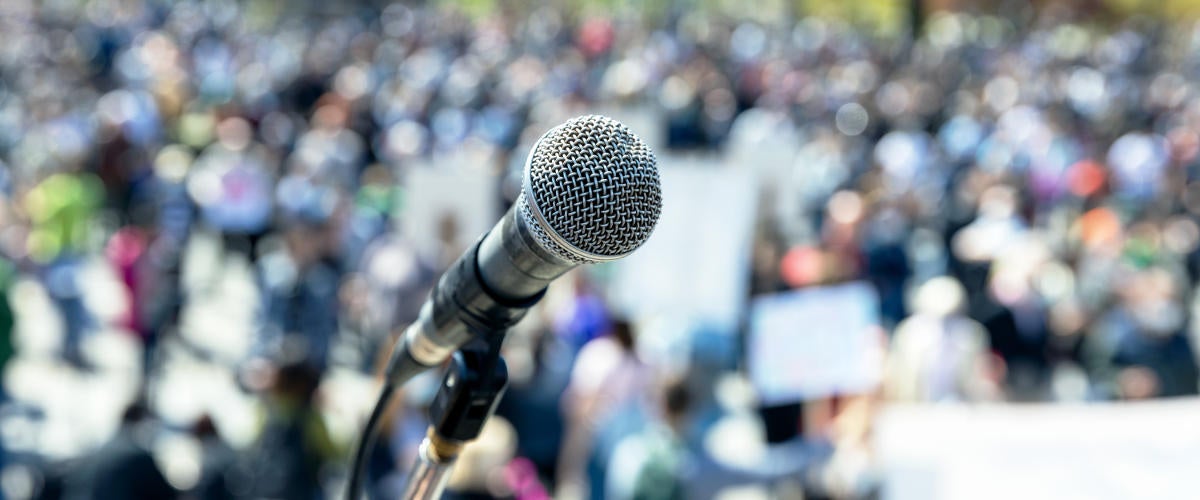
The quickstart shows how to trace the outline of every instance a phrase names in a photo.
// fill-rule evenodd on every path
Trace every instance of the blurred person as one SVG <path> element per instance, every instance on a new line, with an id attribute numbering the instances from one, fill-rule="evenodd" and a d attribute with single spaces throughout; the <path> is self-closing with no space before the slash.
<path id="1" fill-rule="evenodd" d="M 316 108 L 312 115 L 310 128 L 298 137 L 295 146 L 295 153 L 308 172 L 326 182 L 345 188 L 350 188 L 356 185 L 363 166 L 364 142 L 357 132 L 347 127 L 347 122 L 350 118 L 348 106 L 340 102 L 339 98 L 326 94 L 315 104 Z"/>
<path id="2" fill-rule="evenodd" d="M 438 216 L 436 226 L 437 248 L 434 254 L 439 269 L 444 270 L 450 268 L 461 255 L 466 248 L 460 228 L 461 224 L 457 215 L 447 210 Z"/>
<path id="3" fill-rule="evenodd" d="M 195 209 L 188 197 L 185 177 L 192 157 L 182 146 L 172 145 L 163 148 L 156 159 L 153 176 L 146 181 L 148 194 L 133 207 L 130 216 L 130 224 L 121 230 L 130 232 L 141 251 L 110 256 L 118 257 L 123 279 L 134 300 L 129 325 L 143 340 L 143 369 L 149 373 L 158 353 L 158 348 L 165 333 L 177 328 L 187 298 L 183 283 L 184 263 L 195 215 Z"/>
<path id="4" fill-rule="evenodd" d="M 12 305 L 11 291 L 16 280 L 16 266 L 4 254 L 3 250 L 0 250 L 0 374 L 5 374 L 9 363 L 13 358 L 15 354 L 14 335 L 15 317 Z M 8 448 L 5 437 L 0 436 L 0 471 L 8 466 Z M 0 407 L 5 406 L 9 400 L 9 395 L 4 383 L 0 383 Z"/>
<path id="5" fill-rule="evenodd" d="M 296 220 L 287 223 L 283 236 L 283 247 L 261 259 L 258 271 L 260 282 L 265 295 L 257 350 L 259 355 L 271 357 L 287 346 L 301 350 L 303 358 L 316 369 L 323 372 L 329 361 L 330 350 L 339 332 L 339 302 L 338 294 L 341 278 L 339 268 L 329 262 L 330 227 L 327 221 Z"/>
<path id="6" fill-rule="evenodd" d="M 105 255 L 124 287 L 126 308 L 120 319 L 121 326 L 133 333 L 145 344 L 151 339 L 146 314 L 151 297 L 147 294 L 151 285 L 148 266 L 147 249 L 149 237 L 144 229 L 136 227 L 126 227 L 119 230 L 109 238 L 105 248 Z"/>
<path id="7" fill-rule="evenodd" d="M 776 235 L 769 235 L 760 230 L 752 243 L 750 277 L 750 291 L 752 295 L 764 294 L 777 292 L 788 289 L 784 282 L 784 271 L 780 268 L 782 264 L 784 251 L 783 244 Z M 797 277 L 803 279 L 808 277 Z"/>
<path id="8" fill-rule="evenodd" d="M 521 457 L 517 457 L 507 466 L 504 472 L 506 485 L 512 492 L 513 499 L 521 500 L 542 500 L 551 498 L 538 473 L 535 465 Z"/>
<path id="9" fill-rule="evenodd" d="M 191 228 L 192 207 L 183 182 L 192 156 L 180 145 L 171 145 L 163 148 L 146 174 L 140 177 L 137 194 L 125 202 L 123 225 L 110 235 L 104 247 L 104 256 L 124 287 L 126 308 L 119 319 L 120 326 L 133 333 L 143 346 L 143 371 L 151 371 L 161 331 L 174 327 L 180 315 L 184 300 L 181 280 L 184 253 Z"/>
<path id="10" fill-rule="evenodd" d="M 502 417 L 493 416 L 486 422 L 479 436 L 463 449 L 449 478 L 444 496 L 447 500 L 500 499 L 509 498 L 531 500 L 535 498 L 527 492 L 519 497 L 515 496 L 506 481 L 498 480 L 508 468 L 515 455 L 516 443 L 515 429 Z M 542 496 L 541 500 L 548 500 L 549 496 Z"/>
<path id="11" fill-rule="evenodd" d="M 905 286 L 912 273 L 909 256 L 905 247 L 908 222 L 896 209 L 883 209 L 867 223 L 867 232 L 862 241 L 862 257 L 865 261 L 863 273 L 879 293 L 881 314 L 885 328 L 895 325 L 907 316 L 903 298 Z"/>
<path id="12" fill-rule="evenodd" d="M 353 196 L 352 203 L 340 242 L 340 248 L 347 269 L 354 269 L 360 267 L 360 262 L 370 243 L 382 237 L 387 233 L 392 214 L 402 199 L 403 189 L 398 186 L 390 171 L 382 165 L 374 165 L 364 170 L 360 180 L 360 186 Z"/>
<path id="13" fill-rule="evenodd" d="M 145 174 L 146 160 L 146 148 L 135 144 L 122 129 L 122 123 L 102 124 L 102 133 L 114 135 L 98 146 L 98 160 L 96 173 L 104 188 L 106 205 L 124 218 L 130 213 L 134 198 L 142 195 L 142 187 L 139 182 Z M 135 99 L 128 91 L 117 91 L 112 93 L 109 102 Z M 137 113 L 138 106 L 122 106 L 122 110 Z"/>
<path id="14" fill-rule="evenodd" d="M 28 256 L 41 267 L 40 276 L 64 321 L 63 357 L 80 367 L 85 364 L 80 348 L 84 336 L 92 326 L 92 317 L 83 300 L 79 275 L 93 229 L 94 218 L 102 197 L 102 189 L 98 180 L 93 175 L 69 169 L 48 175 L 24 195 L 24 209 L 31 223 L 30 231 L 26 238 Z"/>
<path id="15" fill-rule="evenodd" d="M 238 117 L 230 117 L 218 123 L 215 130 L 217 141 L 205 148 L 189 174 L 188 191 L 198 208 L 202 220 L 210 227 L 219 231 L 223 239 L 225 250 L 239 252 L 252 261 L 256 260 L 259 241 L 267 234 L 273 213 L 272 190 L 275 180 L 271 172 L 270 158 L 267 150 L 253 140 L 254 131 L 246 120 Z"/>
<path id="16" fill-rule="evenodd" d="M 884 391 L 889 400 L 931 402 L 991 400 L 999 397 L 996 381 L 990 378 L 990 357 L 986 332 L 982 326 L 965 315 L 966 295 L 962 286 L 952 278 L 943 276 L 930 279 L 916 290 L 913 304 L 915 313 L 898 324 L 892 340 L 884 377 Z"/>
<path id="17" fill-rule="evenodd" d="M 573 352 L 579 352 L 586 344 L 608 332 L 617 330 L 612 324 L 609 313 L 602 297 L 583 273 L 574 273 L 571 282 L 572 292 L 563 305 L 553 314 L 552 323 L 555 333 L 569 345 Z"/>
<path id="18" fill-rule="evenodd" d="M 364 288 L 359 299 L 363 302 L 361 315 L 351 317 L 362 327 L 364 353 L 376 353 L 389 341 L 388 335 L 415 321 L 425 298 L 437 277 L 433 263 L 423 258 L 410 240 L 405 238 L 396 229 L 389 229 L 371 241 L 365 249 L 359 262 L 359 272 Z M 364 356 L 364 361 L 370 363 L 370 356 Z"/>
<path id="19" fill-rule="evenodd" d="M 666 79 L 659 93 L 659 106 L 664 109 L 664 134 L 667 148 L 677 150 L 701 149 L 711 145 L 710 138 L 704 127 L 704 105 L 701 90 L 697 88 L 700 78 L 697 67 L 702 63 L 698 62 L 686 70 L 682 70 Z"/>
<path id="20" fill-rule="evenodd" d="M 235 469 L 237 462 L 237 452 L 220 436 L 210 416 L 204 415 L 190 429 L 191 434 L 200 441 L 202 461 L 199 477 L 195 485 L 187 492 L 186 497 L 201 500 L 215 500 L 233 498 L 237 496 L 239 485 L 233 482 L 237 480 Z"/>
<path id="21" fill-rule="evenodd" d="M 1019 192 L 1011 186 L 998 184 L 982 176 L 973 180 L 981 185 L 969 187 L 976 192 L 977 216 L 950 237 L 951 273 L 966 290 L 967 304 L 966 314 L 985 328 L 990 346 L 1002 359 L 1005 365 L 1006 389 L 1011 400 L 1039 400 L 1045 398 L 1050 370 L 1047 348 L 1049 333 L 1044 309 L 1030 284 L 1033 279 L 1033 264 L 1045 258 L 1045 246 L 1038 234 L 1031 232 L 1021 214 Z"/>
<path id="22" fill-rule="evenodd" d="M 558 463 L 558 488 L 555 497 L 604 499 L 604 469 L 617 442 L 632 428 L 636 429 L 637 424 L 628 422 L 630 418 L 637 419 L 653 378 L 653 370 L 638 357 L 635 348 L 635 335 L 631 325 L 623 321 L 614 322 L 607 335 L 591 340 L 579 351 L 563 399 L 563 410 L 566 420 L 566 432 Z"/>
<path id="23" fill-rule="evenodd" d="M 1162 390 L 1159 377 L 1155 375 L 1154 371 L 1144 366 L 1134 365 L 1120 369 L 1115 378 L 1115 396 L 1122 400 L 1131 401 L 1146 400 L 1158 397 Z"/>
<path id="24" fill-rule="evenodd" d="M 288 361 L 277 368 L 272 384 L 265 396 L 265 414 L 261 432 L 242 465 L 239 473 L 249 484 L 249 492 L 243 495 L 252 498 L 275 498 L 293 500 L 312 500 L 324 498 L 322 479 L 324 465 L 343 457 L 331 438 L 316 405 L 316 397 L 321 374 L 305 361 Z"/>
<path id="25" fill-rule="evenodd" d="M 169 499 L 178 497 L 178 492 L 167 482 L 150 451 L 154 428 L 148 410 L 140 403 L 134 403 L 123 414 L 120 427 L 113 439 L 85 457 L 67 473 L 64 498 L 69 500 L 98 499 Z"/>
<path id="26" fill-rule="evenodd" d="M 15 353 L 14 336 L 15 316 L 11 296 L 11 292 L 18 276 L 15 264 L 0 252 L 0 373 L 5 373 L 5 368 L 13 357 Z M 7 400 L 7 393 L 0 383 L 0 405 Z"/>
<path id="27" fill-rule="evenodd" d="M 1185 331 L 1184 305 L 1176 299 L 1177 287 L 1172 277 L 1162 269 L 1151 268 L 1134 273 L 1118 293 L 1116 306 L 1099 317 L 1083 343 L 1085 366 L 1092 377 L 1095 395 L 1104 398 L 1122 398 L 1141 399 L 1153 397 L 1174 397 L 1197 394 L 1200 374 L 1195 352 Z"/>
<path id="28" fill-rule="evenodd" d="M 1128 197 L 1143 203 L 1149 202 L 1151 198 L 1159 194 L 1163 189 L 1161 182 L 1169 162 L 1167 141 L 1161 136 L 1143 131 L 1136 130 L 1124 134 L 1113 142 L 1108 151 L 1107 162 L 1111 169 L 1117 193 L 1121 196 Z"/>
<path id="29" fill-rule="evenodd" d="M 510 422 L 517 435 L 517 455 L 532 467 L 532 475 L 540 482 L 552 485 L 556 483 L 556 467 L 563 440 L 565 421 L 561 410 L 563 393 L 568 384 L 570 375 L 566 349 L 546 328 L 536 328 L 529 338 L 515 338 L 511 335 L 506 344 L 504 355 L 508 362 L 510 375 L 509 386 L 495 413 Z"/>
<path id="30" fill-rule="evenodd" d="M 682 500 L 686 497 L 688 475 L 691 471 L 688 456 L 690 452 L 686 443 L 688 417 L 692 398 L 686 381 L 677 381 L 665 385 L 661 390 L 659 409 L 660 416 L 637 433 L 624 439 L 618 444 L 609 464 L 607 498 L 627 498 L 637 500 Z"/>

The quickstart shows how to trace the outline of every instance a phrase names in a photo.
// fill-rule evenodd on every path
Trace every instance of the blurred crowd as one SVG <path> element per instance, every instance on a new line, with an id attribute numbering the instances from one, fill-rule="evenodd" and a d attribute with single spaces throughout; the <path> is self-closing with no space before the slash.
<path id="1" fill-rule="evenodd" d="M 455 219 L 440 220 L 436 249 L 419 248 L 398 221 L 406 206 L 406 174 L 454 155 L 495 178 L 500 211 L 516 196 L 521 164 L 532 140 L 565 118 L 614 106 L 651 115 L 658 154 L 710 156 L 758 180 L 758 212 L 749 271 L 752 295 L 865 279 L 876 288 L 889 354 L 880 391 L 770 407 L 757 406 L 739 354 L 695 355 L 667 369 L 638 354 L 645 318 L 621 318 L 607 304 L 601 280 L 581 271 L 556 286 L 505 345 L 513 380 L 496 417 L 461 461 L 450 494 L 471 498 L 710 498 L 729 490 L 775 498 L 860 497 L 873 491 L 866 437 L 878 401 L 1094 401 L 1195 395 L 1200 374 L 1194 349 L 1200 248 L 1200 25 L 1138 16 L 1113 20 L 1061 4 L 990 14 L 929 13 L 915 37 L 879 35 L 837 20 L 790 14 L 767 23 L 740 21 L 672 1 L 651 15 L 542 7 L 471 13 L 443 5 L 114 0 L 0 3 L 0 362 L 5 374 L 0 399 L 0 496 L 51 498 L 322 498 L 340 494 L 355 431 L 373 397 L 371 378 L 397 331 L 410 322 L 435 279 L 476 235 L 457 236 Z M 397 497 L 425 427 L 424 410 L 438 386 L 436 378 L 413 382 L 387 419 L 367 474 L 371 498 Z M 212 383 L 227 389 L 229 402 L 178 413 L 171 402 L 209 394 Z M 95 381 L 117 410 L 53 387 L 70 381 L 78 388 Z M 100 421 L 100 433 L 72 444 L 54 432 Z M 209 340 L 195 331 L 224 332 L 230 342 Z M 28 373 L 52 376 L 31 391 Z"/>

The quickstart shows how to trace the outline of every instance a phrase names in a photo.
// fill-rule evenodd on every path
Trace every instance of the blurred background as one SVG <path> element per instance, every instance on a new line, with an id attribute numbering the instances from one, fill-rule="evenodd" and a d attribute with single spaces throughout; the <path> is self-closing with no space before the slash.
<path id="1" fill-rule="evenodd" d="M 1195 498 L 1200 454 L 1196 308 L 1200 252 L 1200 0 L 954 1 L 680 0 L 645 3 L 615 0 L 421 2 L 4 0 L 0 13 L 0 498 L 337 498 L 345 486 L 350 448 L 379 387 L 374 372 L 441 272 L 499 218 L 518 194 L 522 163 L 536 137 L 573 115 L 603 113 L 622 121 L 656 150 L 664 189 L 664 214 L 651 240 L 628 260 L 577 270 L 557 283 L 505 342 L 512 382 L 496 416 L 459 462 L 449 495 L 455 498 L 736 499 Z M 370 498 L 396 498 L 425 428 L 425 410 L 439 382 L 434 373 L 408 384 L 386 420 L 367 473 Z"/>

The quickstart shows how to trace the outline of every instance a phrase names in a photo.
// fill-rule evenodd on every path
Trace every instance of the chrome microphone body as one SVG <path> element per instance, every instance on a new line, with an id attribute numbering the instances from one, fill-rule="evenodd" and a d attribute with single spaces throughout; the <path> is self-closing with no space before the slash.
<path id="1" fill-rule="evenodd" d="M 457 260 L 439 280 L 430 297 L 423 305 L 415 322 L 406 329 L 388 367 L 388 382 L 401 384 L 419 372 L 438 365 L 464 344 L 481 332 L 515 324 L 542 296 L 546 287 L 550 282 L 578 265 L 548 254 L 529 239 L 521 221 L 510 210 L 499 223 Z"/>
<path id="2" fill-rule="evenodd" d="M 493 228 L 467 250 L 441 277 L 413 324 L 408 327 L 393 351 L 386 373 L 388 383 L 400 385 L 420 372 L 438 365 L 471 339 L 507 329 L 543 296 L 549 283 L 581 264 L 615 260 L 630 254 L 650 236 L 661 212 L 661 192 L 654 154 L 639 138 L 614 119 L 594 115 L 573 119 L 547 132 L 533 147 L 526 161 L 521 196 Z"/>

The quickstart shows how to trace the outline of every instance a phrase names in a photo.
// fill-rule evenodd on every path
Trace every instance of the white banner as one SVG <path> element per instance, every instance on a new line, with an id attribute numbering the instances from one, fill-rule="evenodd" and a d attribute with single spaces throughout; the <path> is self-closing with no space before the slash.
<path id="1" fill-rule="evenodd" d="M 883 480 L 883 498 L 887 500 L 1016 499 L 1090 500 L 1143 499 L 1167 500 L 1200 498 L 1200 430 L 1200 399 L 1132 403 L 952 406 L 895 406 L 885 409 L 876 423 L 875 444 Z"/>
<path id="2" fill-rule="evenodd" d="M 402 204 L 401 232 L 423 255 L 430 256 L 442 251 L 455 258 L 495 224 L 499 217 L 497 203 L 496 177 L 476 170 L 453 168 L 431 168 L 424 166 L 415 166 L 406 171 L 404 179 L 405 192 Z M 453 248 L 442 249 L 442 233 L 447 231 Z"/>
<path id="3" fill-rule="evenodd" d="M 755 298 L 751 306 L 747 364 L 751 380 L 765 404 L 789 403 L 837 394 L 857 394 L 873 391 L 881 381 L 884 355 L 884 342 L 879 320 L 879 299 L 873 287 L 863 281 L 833 286 L 810 288 Z"/>
<path id="4" fill-rule="evenodd" d="M 611 303 L 623 314 L 632 318 L 667 318 L 698 323 L 733 332 L 740 320 L 748 286 L 750 255 L 755 217 L 755 191 L 753 180 L 744 173 L 709 165 L 700 166 L 688 160 L 666 156 L 658 158 L 663 191 L 663 212 L 654 232 L 645 244 L 630 256 L 614 264 L 608 290 Z"/>

